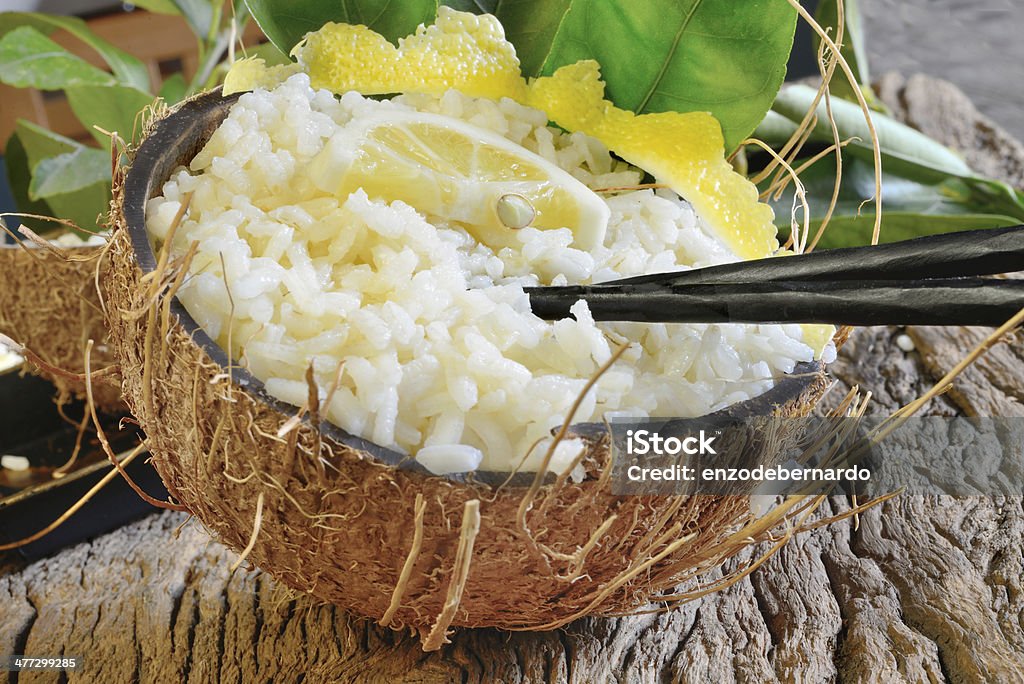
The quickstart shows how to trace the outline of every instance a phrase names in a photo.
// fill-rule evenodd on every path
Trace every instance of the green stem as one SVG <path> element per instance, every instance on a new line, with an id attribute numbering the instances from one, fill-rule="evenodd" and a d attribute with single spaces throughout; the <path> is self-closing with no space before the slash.
<path id="1" fill-rule="evenodd" d="M 215 43 L 219 32 L 224 22 L 223 12 L 224 4 L 224 0 L 213 0 L 211 11 L 211 20 L 205 40 L 208 45 Z"/>

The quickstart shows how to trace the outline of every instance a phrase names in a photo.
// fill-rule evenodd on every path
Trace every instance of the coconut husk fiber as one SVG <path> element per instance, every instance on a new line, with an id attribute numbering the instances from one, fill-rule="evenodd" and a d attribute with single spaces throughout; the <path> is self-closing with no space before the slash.
<path id="1" fill-rule="evenodd" d="M 23 346 L 43 362 L 42 366 L 34 363 L 31 354 L 25 364 L 26 371 L 51 381 L 58 390 L 57 402 L 62 404 L 71 398 L 85 399 L 86 383 L 80 377 L 84 371 L 84 352 L 87 339 L 95 340 L 91 365 L 94 370 L 108 368 L 114 364 L 113 353 L 106 341 L 106 327 L 95 282 L 97 269 L 103 246 L 47 249 L 26 241 L 19 245 L 0 245 L 0 332 Z M 93 382 L 94 402 L 101 411 L 113 412 L 123 408 L 118 380 L 112 375 L 98 375 Z"/>
<path id="2" fill-rule="evenodd" d="M 679 583 L 717 565 L 755 541 L 766 539 L 780 518 L 754 520 L 746 498 L 709 496 L 669 497 L 612 495 L 608 484 L 608 439 L 589 431 L 585 479 L 580 482 L 551 478 L 531 488 L 532 477 L 508 483 L 441 476 L 397 465 L 383 449 L 343 434 L 309 410 L 302 412 L 269 399 L 252 377 L 227 359 L 172 299 L 183 263 L 157 261 L 139 222 L 140 210 L 178 164 L 192 157 L 228 110 L 215 93 L 191 102 L 151 128 L 149 140 L 138 150 L 128 182 L 115 182 L 115 227 L 109 252 L 110 270 L 101 283 L 112 345 L 121 368 L 125 397 L 147 435 L 152 462 L 171 493 L 227 545 L 289 587 L 391 626 L 418 631 L 427 650 L 439 648 L 451 628 L 489 626 L 507 629 L 551 629 L 586 614 L 610 615 L 633 611 Z M 734 415 L 807 415 L 829 383 L 818 365 L 783 380 L 767 395 L 729 408 Z"/>

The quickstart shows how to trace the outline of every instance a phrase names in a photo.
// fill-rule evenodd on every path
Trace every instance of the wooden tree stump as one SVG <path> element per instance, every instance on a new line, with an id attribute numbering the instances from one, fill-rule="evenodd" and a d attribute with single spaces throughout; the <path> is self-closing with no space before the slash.
<path id="1" fill-rule="evenodd" d="M 259 571 L 228 572 L 236 557 L 181 514 L 163 513 L 26 567 L 8 559 L 0 569 L 0 654 L 81 655 L 85 665 L 68 679 L 84 682 L 742 682 L 1024 682 L 1024 510 L 1021 498 L 901 496 L 852 519 L 800 535 L 752 575 L 728 589 L 665 613 L 613 619 L 583 619 L 562 630 L 543 633 L 506 633 L 485 629 L 460 631 L 441 652 L 423 653 L 419 640 L 290 595 Z M 886 413 L 922 394 L 982 338 L 979 329 L 908 328 L 918 350 L 906 354 L 894 344 L 899 328 L 858 330 L 832 369 L 839 384 L 827 401 L 837 402 L 844 389 L 855 384 L 874 393 L 874 413 Z M 931 78 L 886 76 L 879 86 L 886 101 L 912 124 L 962 151 L 976 169 L 1024 186 L 1024 148 L 981 116 L 956 88 Z M 930 402 L 925 414 L 1024 416 L 1024 345 L 1017 339 L 995 347 L 946 394 Z M 34 672 L 8 679 L 20 682 L 57 682 L 59 674 Z M 817 514 L 825 517 L 849 509 L 849 501 L 834 497 Z M 733 568 L 748 556 L 729 561 Z"/>

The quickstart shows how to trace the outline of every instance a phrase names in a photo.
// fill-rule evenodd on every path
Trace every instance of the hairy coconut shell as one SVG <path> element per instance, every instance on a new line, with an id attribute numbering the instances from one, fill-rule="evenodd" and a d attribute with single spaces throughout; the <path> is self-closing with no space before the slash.
<path id="1" fill-rule="evenodd" d="M 148 436 L 152 461 L 170 491 L 226 544 L 247 554 L 246 558 L 290 587 L 394 626 L 414 628 L 424 637 L 424 648 L 438 648 L 450 626 L 492 626 L 511 629 L 551 629 L 583 614 L 613 614 L 637 609 L 655 594 L 720 563 L 768 530 L 752 521 L 745 497 L 694 496 L 688 497 L 614 496 L 602 474 L 609 459 L 608 439 L 590 425 L 576 431 L 588 440 L 587 478 L 579 483 L 552 478 L 532 489 L 533 475 L 521 474 L 504 485 L 505 473 L 476 473 L 469 476 L 434 476 L 400 455 L 357 438 L 306 413 L 301 421 L 293 419 L 298 411 L 266 396 L 259 381 L 235 366 L 168 293 L 174 272 L 153 272 L 158 262 L 144 229 L 144 206 L 178 165 L 190 160 L 224 117 L 231 101 L 214 93 L 192 100 L 156 124 L 138 151 L 124 186 L 114 194 L 121 207 L 110 253 L 111 273 L 102 283 L 112 342 L 122 368 L 124 394 Z M 806 415 L 828 384 L 818 364 L 804 364 L 765 395 L 729 408 L 729 415 Z"/>
<path id="2" fill-rule="evenodd" d="M 84 346 L 89 338 L 94 340 L 91 364 L 93 371 L 114 365 L 113 354 L 106 341 L 106 327 L 95 283 L 97 266 L 104 247 L 98 246 L 48 249 L 26 242 L 21 245 L 0 245 L 0 331 L 38 356 L 45 364 L 63 372 L 53 372 L 27 361 L 25 369 L 52 382 L 58 388 L 58 402 L 62 403 L 71 397 L 84 399 L 86 394 L 85 381 L 72 376 L 84 374 Z M 93 396 L 98 409 L 113 412 L 123 409 L 119 385 L 102 375 L 93 381 Z"/>

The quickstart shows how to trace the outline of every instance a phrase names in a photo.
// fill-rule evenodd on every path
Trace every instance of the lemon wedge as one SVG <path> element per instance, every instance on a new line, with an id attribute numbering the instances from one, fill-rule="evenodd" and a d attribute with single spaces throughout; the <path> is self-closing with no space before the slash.
<path id="1" fill-rule="evenodd" d="M 543 158 L 493 132 L 445 115 L 386 109 L 349 121 L 344 130 L 332 137 L 307 168 L 310 179 L 320 190 L 344 198 L 361 188 L 367 195 L 390 201 L 400 200 L 425 214 L 459 222 L 482 241 L 493 246 L 510 244 L 515 230 L 528 226 L 540 229 L 570 228 L 574 247 L 586 251 L 602 244 L 610 215 L 607 204 L 576 178 Z"/>

